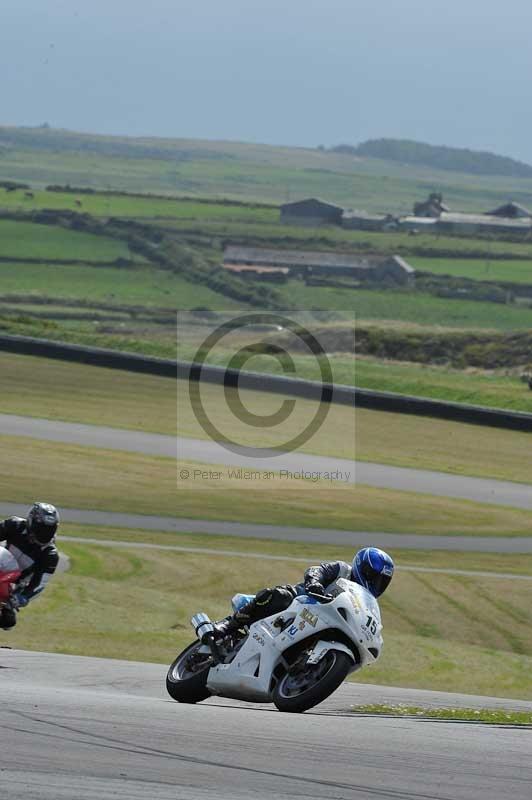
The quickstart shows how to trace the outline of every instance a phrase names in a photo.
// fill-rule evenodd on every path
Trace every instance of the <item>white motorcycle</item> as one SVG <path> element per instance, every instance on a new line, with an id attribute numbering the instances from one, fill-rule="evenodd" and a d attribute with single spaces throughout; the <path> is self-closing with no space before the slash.
<path id="1" fill-rule="evenodd" d="M 179 703 L 196 703 L 215 695 L 251 702 L 272 703 L 282 712 L 303 712 L 322 702 L 336 690 L 349 674 L 378 660 L 383 645 L 381 617 L 377 601 L 365 588 L 351 581 L 339 578 L 329 589 L 329 595 L 298 595 L 286 610 L 258 621 L 217 642 L 214 626 L 206 614 L 201 613 L 194 616 L 191 621 L 198 639 L 177 656 L 168 671 L 166 683 L 168 694 Z M 232 602 L 234 611 L 238 609 L 250 596 L 236 595 Z"/>

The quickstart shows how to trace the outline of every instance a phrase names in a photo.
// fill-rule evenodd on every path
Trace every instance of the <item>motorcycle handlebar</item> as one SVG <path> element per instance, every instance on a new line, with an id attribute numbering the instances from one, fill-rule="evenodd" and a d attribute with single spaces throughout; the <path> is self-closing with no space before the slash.
<path id="1" fill-rule="evenodd" d="M 328 594 L 321 594 L 310 592 L 306 594 L 319 602 L 324 604 L 332 602 L 336 598 L 332 595 Z"/>

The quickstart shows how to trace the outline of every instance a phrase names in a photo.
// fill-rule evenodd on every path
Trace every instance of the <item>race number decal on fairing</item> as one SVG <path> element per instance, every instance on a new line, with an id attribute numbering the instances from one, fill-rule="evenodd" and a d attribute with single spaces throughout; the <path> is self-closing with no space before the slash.
<path id="1" fill-rule="evenodd" d="M 372 616 L 368 616 L 366 622 L 366 628 L 370 631 L 372 635 L 376 635 L 377 631 L 377 622 Z"/>

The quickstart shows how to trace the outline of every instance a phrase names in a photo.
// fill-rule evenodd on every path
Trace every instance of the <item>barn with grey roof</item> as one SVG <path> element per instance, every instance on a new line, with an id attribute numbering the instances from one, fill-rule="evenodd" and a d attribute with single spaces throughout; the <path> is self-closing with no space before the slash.
<path id="1" fill-rule="evenodd" d="M 283 250 L 229 246 L 224 251 L 224 269 L 245 276 L 295 277 L 307 280 L 313 278 L 347 278 L 364 281 L 391 282 L 403 284 L 412 280 L 416 272 L 405 260 L 398 256 L 369 256 L 361 254 L 321 251 Z"/>
<path id="2" fill-rule="evenodd" d="M 343 209 L 336 205 L 324 201 L 317 198 L 306 199 L 281 205 L 280 210 L 280 218 L 282 223 L 287 224 L 307 225 L 311 226 L 322 225 L 340 225 L 342 219 Z"/>

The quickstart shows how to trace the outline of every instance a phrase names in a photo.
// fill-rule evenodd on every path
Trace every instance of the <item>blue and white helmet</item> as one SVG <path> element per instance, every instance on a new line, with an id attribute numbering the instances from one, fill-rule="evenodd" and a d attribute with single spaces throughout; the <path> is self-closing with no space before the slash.
<path id="1" fill-rule="evenodd" d="M 352 569 L 353 580 L 365 588 L 376 598 L 383 594 L 391 581 L 394 571 L 394 563 L 392 559 L 386 552 L 374 547 L 366 547 L 357 552 L 353 560 Z"/>

